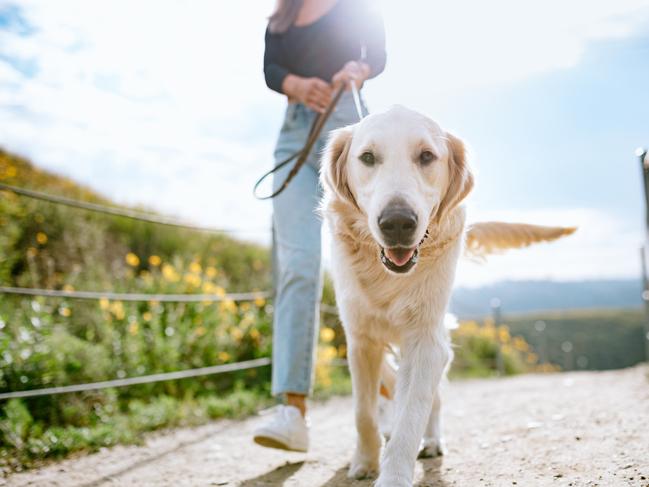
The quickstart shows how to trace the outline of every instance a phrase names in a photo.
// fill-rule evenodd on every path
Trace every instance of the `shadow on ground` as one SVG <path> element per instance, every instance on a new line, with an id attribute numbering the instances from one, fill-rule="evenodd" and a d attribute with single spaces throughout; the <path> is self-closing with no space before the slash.
<path id="1" fill-rule="evenodd" d="M 249 479 L 239 484 L 239 487 L 252 487 L 275 486 L 279 486 L 283 485 L 285 481 L 297 472 L 304 465 L 305 461 L 299 461 L 301 462 L 289 463 L 289 462 L 255 478 Z"/>
<path id="2" fill-rule="evenodd" d="M 442 479 L 441 468 L 443 459 L 438 457 L 433 459 L 419 460 L 422 464 L 425 474 L 424 479 L 415 485 L 415 487 L 448 487 L 449 484 Z M 323 484 L 317 487 L 369 487 L 373 485 L 374 479 L 360 480 L 352 480 L 347 477 L 348 465 L 336 471 L 334 475 Z"/>
<path id="3" fill-rule="evenodd" d="M 304 466 L 305 462 L 287 463 L 257 477 L 246 480 L 239 485 L 239 487 L 277 487 L 281 486 Z M 434 459 L 420 460 L 425 473 L 424 479 L 415 485 L 415 487 L 448 487 L 449 484 L 443 480 L 441 472 L 442 460 L 440 457 Z M 348 465 L 347 465 L 335 471 L 334 475 L 322 484 L 318 484 L 318 487 L 369 487 L 373 485 L 374 479 L 358 480 L 352 480 L 347 477 Z"/>
<path id="4" fill-rule="evenodd" d="M 424 472 L 424 479 L 415 485 L 417 487 L 446 487 L 449 485 L 442 477 L 442 471 L 443 457 L 438 457 L 434 458 L 417 460 L 422 464 Z"/>

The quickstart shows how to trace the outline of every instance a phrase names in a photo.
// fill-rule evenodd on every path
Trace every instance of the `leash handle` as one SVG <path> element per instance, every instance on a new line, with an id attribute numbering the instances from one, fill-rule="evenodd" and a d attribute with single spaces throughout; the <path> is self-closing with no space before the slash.
<path id="1" fill-rule="evenodd" d="M 282 161 L 270 170 L 262 175 L 255 184 L 253 188 L 253 195 L 259 200 L 263 200 L 272 199 L 284 191 L 306 161 L 326 122 L 330 116 L 342 95 L 345 89 L 344 84 L 335 92 L 334 96 L 324 112 L 320 114 L 315 118 L 308 135 L 307 140 L 303 148 L 291 155 L 286 159 Z M 297 160 L 287 176 L 278 189 L 273 192 L 269 195 L 261 196 L 258 193 L 258 188 L 264 180 L 295 159 Z"/>

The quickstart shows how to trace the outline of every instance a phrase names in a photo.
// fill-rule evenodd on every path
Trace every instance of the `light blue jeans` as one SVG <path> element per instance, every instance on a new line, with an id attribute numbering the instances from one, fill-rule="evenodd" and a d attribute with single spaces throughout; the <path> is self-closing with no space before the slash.
<path id="1" fill-rule="evenodd" d="M 312 388 L 319 321 L 319 306 L 322 290 L 321 251 L 321 218 L 316 214 L 321 195 L 318 176 L 321 154 L 330 131 L 357 122 L 358 118 L 350 92 L 345 92 L 325 125 L 306 162 L 285 190 L 273 200 L 273 251 L 275 288 L 273 336 L 272 394 L 277 395 L 287 393 L 310 394 Z M 312 123 L 317 114 L 301 104 L 289 104 L 274 152 L 276 165 L 304 146 Z M 274 174 L 273 186 L 275 191 L 285 179 L 293 164 L 289 164 Z"/>

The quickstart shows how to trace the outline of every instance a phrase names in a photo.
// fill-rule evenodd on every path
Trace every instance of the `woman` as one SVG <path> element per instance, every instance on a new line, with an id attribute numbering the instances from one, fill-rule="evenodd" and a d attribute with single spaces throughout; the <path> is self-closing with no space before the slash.
<path id="1" fill-rule="evenodd" d="M 254 440 L 264 446 L 301 451 L 308 450 L 308 428 L 306 420 L 306 399 L 312 387 L 322 282 L 321 277 L 321 221 L 316 212 L 320 197 L 318 181 L 319 158 L 329 131 L 359 121 L 351 93 L 346 90 L 326 124 L 307 161 L 287 188 L 273 200 L 274 253 L 276 269 L 276 290 L 274 319 L 272 392 L 284 400 L 285 405 L 278 408 L 273 418 L 255 431 Z M 268 87 L 288 97 L 288 105 L 274 155 L 277 164 L 304 146 L 313 120 L 330 102 L 335 89 L 352 81 L 360 88 L 366 80 L 382 72 L 385 65 L 385 39 L 382 21 L 362 0 L 278 0 L 277 11 L 270 17 L 265 39 L 264 73 Z M 274 190 L 278 189 L 290 169 L 290 165 L 275 173 Z"/>

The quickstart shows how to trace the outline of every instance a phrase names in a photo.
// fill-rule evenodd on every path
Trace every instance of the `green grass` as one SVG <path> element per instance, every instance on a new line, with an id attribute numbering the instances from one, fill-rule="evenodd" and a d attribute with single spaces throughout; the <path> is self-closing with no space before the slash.
<path id="1" fill-rule="evenodd" d="M 16 399 L 8 401 L 3 408 L 3 417 L 0 421 L 0 429 L 4 443 L 0 450 L 0 462 L 8 468 L 20 469 L 36 465 L 47 459 L 61 458 L 75 452 L 91 452 L 118 444 L 140 444 L 143 439 L 142 433 L 162 428 L 199 425 L 215 419 L 243 417 L 271 404 L 271 400 L 264 391 L 246 390 L 236 390 L 220 397 L 212 396 L 179 399 L 166 395 L 151 398 L 146 401 L 134 400 L 129 402 L 125 410 L 121 410 L 113 403 L 96 409 L 96 420 L 87 426 L 47 426 L 44 422 L 35 420 L 24 402 Z M 116 397 L 115 390 L 106 392 L 111 396 Z"/>

